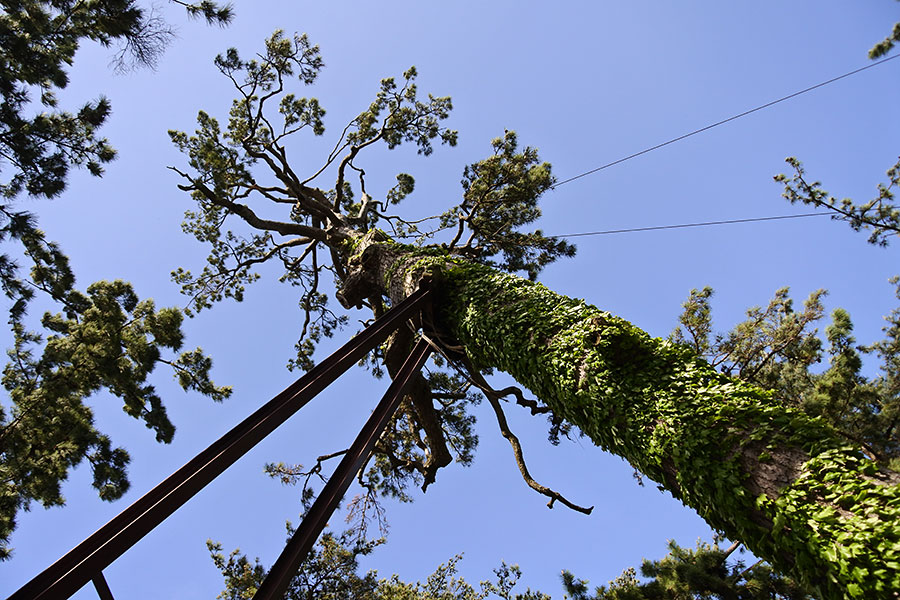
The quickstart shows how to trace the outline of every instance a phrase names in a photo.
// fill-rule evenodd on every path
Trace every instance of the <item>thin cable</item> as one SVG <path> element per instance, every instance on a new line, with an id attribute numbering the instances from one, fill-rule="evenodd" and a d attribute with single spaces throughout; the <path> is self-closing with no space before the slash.
<path id="1" fill-rule="evenodd" d="M 780 103 L 806 93 L 830 84 L 898 58 L 900 54 L 892 56 L 849 72 L 783 97 L 717 122 L 627 156 L 556 183 L 549 189 L 554 189 L 565 184 L 616 165 L 695 135 Z"/>
<path id="2" fill-rule="evenodd" d="M 612 230 L 556 235 L 550 237 L 561 238 L 591 236 L 661 230 L 685 228 L 719 225 L 779 220 L 821 216 L 832 216 L 827 213 L 805 213 L 801 214 L 753 218 L 728 220 L 681 224 L 646 227 Z"/>

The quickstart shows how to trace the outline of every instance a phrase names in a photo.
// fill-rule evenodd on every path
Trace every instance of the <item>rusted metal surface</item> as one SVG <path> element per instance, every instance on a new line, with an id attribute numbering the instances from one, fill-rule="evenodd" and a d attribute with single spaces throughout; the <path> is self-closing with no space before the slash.
<path id="1" fill-rule="evenodd" d="M 8 600 L 57 600 L 70 597 L 105 568 L 286 420 L 421 309 L 431 299 L 428 289 L 420 289 L 380 318 L 362 332 L 211 445 L 77 546 L 10 596 Z"/>
<path id="2" fill-rule="evenodd" d="M 362 430 L 316 499 L 306 516 L 297 529 L 254 596 L 254 600 L 282 600 L 292 578 L 307 555 L 358 472 L 370 455 L 378 439 L 396 410 L 410 382 L 421 369 L 431 352 L 431 346 L 423 340 L 419 340 Z"/>

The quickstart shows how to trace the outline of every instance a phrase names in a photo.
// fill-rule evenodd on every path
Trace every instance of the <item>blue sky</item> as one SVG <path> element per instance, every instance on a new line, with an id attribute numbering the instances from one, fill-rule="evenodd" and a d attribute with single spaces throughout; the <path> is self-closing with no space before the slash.
<path id="1" fill-rule="evenodd" d="M 232 45 L 250 55 L 275 28 L 306 33 L 320 46 L 327 66 L 316 86 L 296 93 L 318 97 L 328 112 L 324 140 L 299 139 L 288 148 L 299 170 L 312 172 L 344 124 L 369 104 L 381 79 L 417 65 L 420 91 L 454 97 L 451 126 L 460 131 L 460 143 L 423 159 L 410 148 L 376 151 L 363 161 L 371 194 L 385 191 L 400 170 L 416 176 L 417 192 L 403 204 L 413 214 L 429 216 L 457 202 L 462 167 L 487 155 L 490 141 L 506 129 L 517 130 L 521 143 L 537 147 L 561 180 L 867 64 L 866 51 L 900 19 L 897 2 L 646 2 L 472 2 L 315 3 L 261 0 L 236 3 L 236 20 L 227 30 L 188 22 L 167 6 L 180 33 L 156 69 L 115 76 L 107 66 L 111 51 L 87 46 L 79 55 L 63 100 L 73 106 L 102 92 L 112 100 L 113 116 L 105 132 L 121 154 L 101 181 L 76 173 L 64 197 L 51 203 L 23 201 L 40 215 L 42 226 L 71 255 L 81 286 L 98 279 L 124 278 L 160 305 L 185 305 L 168 273 L 177 266 L 201 268 L 205 250 L 178 229 L 182 214 L 191 204 L 166 166 L 186 163 L 168 141 L 167 129 L 192 130 L 198 109 L 224 118 L 233 95 L 212 64 L 212 57 Z M 579 503 L 597 506 L 591 517 L 545 506 L 545 499 L 525 487 L 487 406 L 478 407 L 480 446 L 473 468 L 449 467 L 414 504 L 389 505 L 390 539 L 364 565 L 408 579 L 423 578 L 448 557 L 465 551 L 462 573 L 471 580 L 487 579 L 501 560 L 522 565 L 525 585 L 561 596 L 558 575 L 563 568 L 603 584 L 644 557 L 662 557 L 668 538 L 687 546 L 712 534 L 698 517 L 652 485 L 638 488 L 627 465 L 583 441 L 550 447 L 544 422 L 508 409 L 534 476 Z M 542 229 L 557 234 L 809 212 L 786 204 L 772 176 L 785 170 L 784 157 L 799 156 L 811 176 L 838 197 L 869 199 L 898 155 L 900 63 L 893 62 L 558 188 L 545 197 Z M 898 303 L 886 279 L 898 273 L 895 246 L 876 249 L 842 223 L 811 219 L 577 238 L 578 256 L 547 268 L 540 280 L 553 289 L 621 315 L 654 335 L 668 335 L 691 288 L 713 285 L 716 324 L 726 330 L 752 305 L 765 304 L 778 287 L 790 286 L 798 302 L 815 289 L 828 288 L 827 307 L 849 309 L 860 343 L 878 340 L 883 316 Z M 76 470 L 65 489 L 68 507 L 24 514 L 13 540 L 16 556 L 0 566 L 0 594 L 9 594 L 293 380 L 285 367 L 302 320 L 292 291 L 270 279 L 250 288 L 243 304 L 225 303 L 187 323 L 189 345 L 201 345 L 215 358 L 215 378 L 236 388 L 223 406 L 180 391 L 161 370 L 156 381 L 178 430 L 174 444 L 160 447 L 145 428 L 122 413 L 114 397 L 93 397 L 98 423 L 132 453 L 132 492 L 115 504 L 102 503 L 90 492 L 88 469 Z M 106 571 L 113 593 L 120 598 L 214 598 L 222 581 L 208 557 L 204 542 L 209 537 L 271 563 L 283 547 L 285 519 L 296 519 L 298 492 L 262 476 L 262 463 L 281 460 L 311 465 L 317 455 L 346 447 L 387 385 L 358 372 L 348 374 Z M 77 598 L 96 597 L 88 587 Z"/>

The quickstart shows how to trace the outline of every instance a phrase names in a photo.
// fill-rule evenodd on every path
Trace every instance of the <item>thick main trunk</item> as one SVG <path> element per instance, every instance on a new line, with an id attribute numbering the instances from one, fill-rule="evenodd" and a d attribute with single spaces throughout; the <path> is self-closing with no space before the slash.
<path id="1" fill-rule="evenodd" d="M 396 302 L 411 291 L 425 272 L 431 272 L 439 293 L 435 313 L 441 330 L 463 347 L 476 366 L 502 369 L 538 396 L 557 415 L 577 426 L 598 445 L 620 456 L 699 513 L 710 525 L 743 542 L 756 554 L 816 589 L 820 598 L 896 598 L 900 589 L 900 476 L 879 469 L 822 423 L 784 406 L 768 392 L 722 375 L 687 349 L 648 335 L 624 320 L 578 300 L 559 295 L 538 284 L 445 256 L 417 254 L 391 244 L 375 244 L 361 254 L 356 266 L 365 270 L 367 285 L 378 286 Z"/>

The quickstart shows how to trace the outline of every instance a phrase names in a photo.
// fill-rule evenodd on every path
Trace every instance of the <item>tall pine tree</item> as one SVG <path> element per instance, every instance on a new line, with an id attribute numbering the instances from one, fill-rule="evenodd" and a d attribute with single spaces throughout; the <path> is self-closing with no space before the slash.
<path id="1" fill-rule="evenodd" d="M 544 266 L 575 251 L 569 244 L 527 228 L 541 215 L 536 201 L 554 182 L 550 167 L 529 147 L 520 150 L 514 132 L 493 141 L 491 155 L 464 170 L 462 201 L 438 217 L 431 231 L 390 211 L 415 189 L 412 177 L 401 173 L 392 189 L 370 194 L 360 156 L 374 144 L 415 144 L 421 154 L 430 155 L 436 142 L 455 144 L 457 134 L 442 125 L 451 108 L 450 98 L 418 95 L 415 69 L 382 81 L 374 101 L 342 130 L 331 153 L 318 165 L 297 165 L 288 160 L 286 140 L 303 132 L 324 135 L 324 109 L 315 98 L 299 98 L 287 89 L 292 78 L 312 85 L 323 65 L 317 48 L 304 36 L 286 37 L 278 31 L 257 58 L 245 60 L 233 49 L 215 60 L 218 68 L 238 90 L 226 126 L 201 111 L 195 135 L 172 131 L 172 140 L 189 158 L 187 167 L 173 167 L 198 207 L 188 213 L 185 228 L 211 247 L 206 267 L 198 275 L 182 268 L 174 274 L 199 311 L 226 297 L 241 298 L 258 265 L 269 262 L 283 267 L 281 279 L 299 287 L 306 321 L 293 366 L 308 367 L 317 340 L 337 330 L 346 318 L 329 308 L 330 286 L 343 307 L 369 308 L 375 317 L 422 285 L 431 285 L 437 297 L 433 313 L 421 318 L 425 335 L 439 348 L 449 371 L 417 381 L 394 425 L 382 439 L 364 482 L 371 490 L 403 495 L 413 482 L 426 488 L 454 455 L 465 461 L 472 448 L 467 390 L 480 389 L 505 423 L 498 399 L 513 394 L 536 413 L 548 413 L 554 435 L 576 428 L 600 446 L 627 459 L 635 468 L 693 508 L 713 526 L 811 588 L 820 598 L 872 597 L 900 587 L 900 531 L 897 511 L 900 478 L 825 422 L 783 402 L 772 391 L 722 373 L 685 345 L 653 338 L 622 319 L 575 299 L 558 295 L 534 281 Z M 373 370 L 394 373 L 413 342 L 413 332 L 401 331 L 370 359 Z M 540 398 L 530 403 L 516 390 L 490 390 L 482 374 L 493 369 L 506 371 Z M 528 481 L 554 501 L 563 501 L 559 494 Z M 316 186 L 328 176 L 334 185 Z"/>
<path id="2" fill-rule="evenodd" d="M 116 152 L 99 131 L 110 115 L 110 102 L 102 97 L 71 112 L 60 107 L 56 95 L 69 84 L 68 70 L 82 42 L 119 45 L 114 60 L 118 67 L 153 66 L 173 34 L 170 27 L 153 9 L 130 0 L 23 0 L 0 1 L 0 229 L 5 254 L 0 255 L 0 285 L 9 301 L 13 344 L 1 379 L 12 403 L 0 405 L 0 560 L 10 557 L 9 541 L 18 511 L 36 501 L 46 507 L 65 503 L 59 487 L 73 467 L 87 460 L 93 472 L 93 484 L 102 500 L 115 500 L 128 490 L 128 454 L 94 426 L 93 414 L 85 399 L 103 389 L 122 399 L 125 413 L 143 421 L 161 443 L 171 441 L 174 431 L 162 401 L 147 378 L 160 362 L 171 366 L 181 385 L 222 401 L 230 390 L 215 386 L 209 378 L 211 362 L 199 349 L 173 354 L 183 348 L 182 315 L 179 309 L 157 309 L 152 300 L 139 300 L 130 283 L 99 281 L 80 292 L 67 255 L 40 230 L 35 215 L 16 207 L 23 197 L 53 199 L 62 196 L 70 169 L 82 167 L 99 177 Z M 231 17 L 231 8 L 204 1 L 198 4 L 179 2 L 190 14 L 224 26 Z M 57 308 L 36 322 L 28 319 L 27 309 L 37 295 Z"/>

